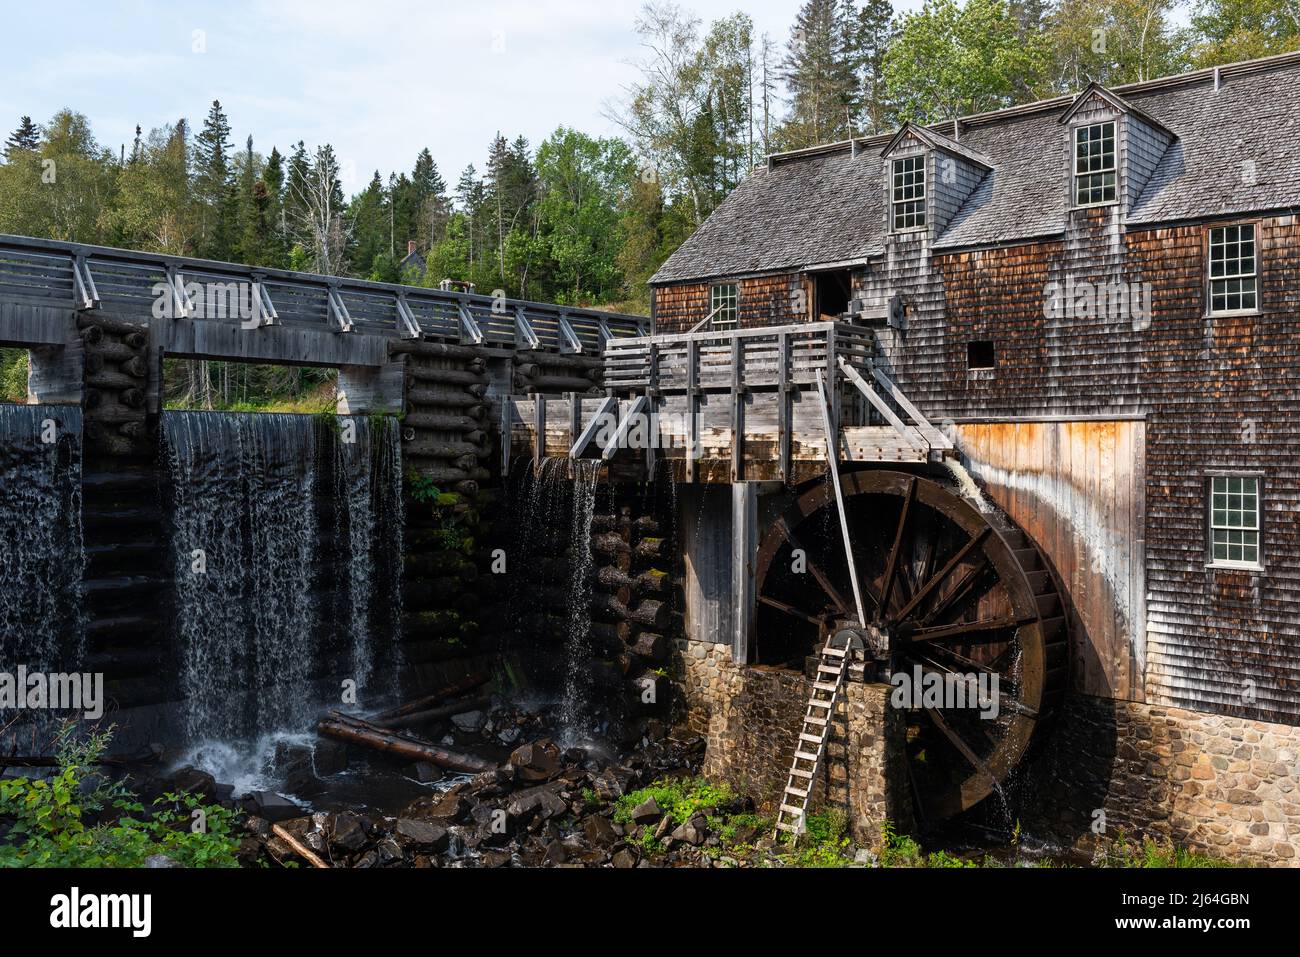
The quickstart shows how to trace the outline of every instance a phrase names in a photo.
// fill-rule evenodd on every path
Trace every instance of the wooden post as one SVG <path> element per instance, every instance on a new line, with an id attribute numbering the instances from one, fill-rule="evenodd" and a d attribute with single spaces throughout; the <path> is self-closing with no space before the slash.
<path id="1" fill-rule="evenodd" d="M 732 485 L 732 552 L 731 561 L 733 608 L 732 658 L 738 665 L 750 662 L 755 616 L 755 576 L 754 559 L 758 549 L 757 506 L 759 482 L 737 482 Z"/>
<path id="2" fill-rule="evenodd" d="M 534 398 L 534 426 L 535 430 L 534 441 L 534 468 L 540 468 L 546 449 L 545 437 L 546 421 L 546 398 L 538 392 Z"/>
<path id="3" fill-rule="evenodd" d="M 792 375 L 789 337 L 788 333 L 782 332 L 778 338 L 778 391 L 777 395 L 778 413 L 779 473 L 782 482 L 788 482 L 790 478 L 791 432 L 792 419 L 791 398 L 791 379 Z"/>
<path id="4" fill-rule="evenodd" d="M 696 481 L 698 456 L 702 453 L 699 447 L 698 414 L 698 346 L 694 338 L 687 341 L 686 362 L 686 404 L 688 420 L 688 445 L 686 463 L 686 479 L 687 483 Z"/>
<path id="5" fill-rule="evenodd" d="M 743 481 L 744 461 L 744 420 L 743 349 L 741 337 L 735 335 L 732 339 L 732 354 L 731 365 L 732 377 L 731 386 L 732 408 L 732 446 L 731 479 L 733 483 Z"/>

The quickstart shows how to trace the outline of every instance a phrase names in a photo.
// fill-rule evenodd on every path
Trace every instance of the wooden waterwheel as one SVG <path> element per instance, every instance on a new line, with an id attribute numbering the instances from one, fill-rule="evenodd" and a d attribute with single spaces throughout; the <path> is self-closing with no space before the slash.
<path id="1" fill-rule="evenodd" d="M 954 682 L 959 675 L 983 676 L 986 690 L 997 675 L 997 716 L 991 708 L 912 699 L 904 705 L 909 783 L 922 820 L 935 821 L 965 811 L 998 790 L 1024 755 L 1034 731 L 1058 703 L 1066 682 L 1067 636 L 1065 613 L 1055 580 L 1034 544 L 999 511 L 976 509 L 947 484 L 920 475 L 888 470 L 865 470 L 842 475 L 844 504 L 867 627 L 859 630 L 869 658 L 876 657 L 891 678 L 902 671 L 910 682 Z M 800 661 L 838 630 L 856 625 L 857 614 L 832 484 L 824 481 L 801 495 L 764 535 L 756 561 L 757 626 L 756 648 L 759 662 Z"/>

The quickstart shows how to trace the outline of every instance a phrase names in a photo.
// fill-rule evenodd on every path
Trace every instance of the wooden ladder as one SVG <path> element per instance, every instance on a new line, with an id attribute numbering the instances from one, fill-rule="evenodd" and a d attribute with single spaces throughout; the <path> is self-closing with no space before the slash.
<path id="1" fill-rule="evenodd" d="M 850 642 L 842 649 L 832 646 L 832 639 L 829 635 L 821 653 L 816 676 L 796 744 L 791 768 L 778 811 L 774 839 L 783 831 L 794 834 L 796 842 L 803 828 L 808 805 L 825 752 L 835 705 L 842 688 L 849 662 Z"/>

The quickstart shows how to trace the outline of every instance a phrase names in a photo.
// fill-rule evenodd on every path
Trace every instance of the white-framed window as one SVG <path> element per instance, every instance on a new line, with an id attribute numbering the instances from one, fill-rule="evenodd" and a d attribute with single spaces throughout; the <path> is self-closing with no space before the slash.
<path id="1" fill-rule="evenodd" d="M 1256 232 L 1254 224 L 1246 223 L 1210 228 L 1208 237 L 1209 287 L 1209 310 L 1211 314 L 1255 311 L 1258 307 Z"/>
<path id="2" fill-rule="evenodd" d="M 1261 511 L 1260 478 L 1256 476 L 1226 474 L 1209 476 L 1209 503 L 1210 563 L 1214 565 L 1257 568 L 1261 566 Z"/>
<path id="3" fill-rule="evenodd" d="M 712 317 L 712 328 L 718 328 L 734 327 L 737 323 L 738 286 L 732 282 L 731 284 L 715 284 L 710 287 L 710 313 Z"/>
<path id="4" fill-rule="evenodd" d="M 1097 205 L 1115 202 L 1117 197 L 1116 124 L 1113 120 L 1074 128 L 1074 162 L 1075 204 L 1079 206 Z"/>
<path id="5" fill-rule="evenodd" d="M 892 160 L 892 185 L 891 190 L 893 231 L 924 227 L 926 223 L 925 205 L 926 175 L 924 154 Z"/>

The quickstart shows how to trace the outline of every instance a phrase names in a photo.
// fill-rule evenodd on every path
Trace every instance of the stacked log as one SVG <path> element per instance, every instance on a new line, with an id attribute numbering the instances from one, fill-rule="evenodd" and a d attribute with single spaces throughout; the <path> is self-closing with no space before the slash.
<path id="1" fill-rule="evenodd" d="M 406 358 L 406 414 L 402 422 L 403 462 L 440 489 L 473 496 L 491 475 L 488 465 L 493 456 L 489 410 L 486 398 L 488 382 L 486 358 L 481 349 L 448 343 L 417 341 L 406 341 L 390 344 L 390 354 Z"/>
<path id="2" fill-rule="evenodd" d="M 83 428 L 88 450 L 115 456 L 149 455 L 153 447 L 146 406 L 149 385 L 148 326 L 94 313 L 79 314 L 77 322 L 84 348 L 85 378 L 85 412 Z"/>
<path id="3" fill-rule="evenodd" d="M 515 354 L 514 365 L 514 390 L 516 394 L 559 394 L 572 392 L 593 395 L 602 393 L 603 361 L 599 356 L 565 355 L 536 351 L 522 351 Z"/>

